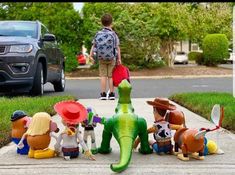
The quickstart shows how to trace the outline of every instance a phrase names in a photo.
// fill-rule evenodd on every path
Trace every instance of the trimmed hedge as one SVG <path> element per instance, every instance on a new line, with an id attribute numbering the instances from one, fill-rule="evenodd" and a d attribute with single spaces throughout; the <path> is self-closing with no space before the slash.
<path id="1" fill-rule="evenodd" d="M 227 55 L 228 51 L 229 42 L 225 34 L 208 34 L 204 39 L 202 44 L 203 54 L 204 61 L 205 65 L 212 66 L 216 65 L 222 62 Z"/>
<path id="2" fill-rule="evenodd" d="M 189 60 L 194 60 L 197 64 L 202 65 L 204 61 L 203 58 L 203 53 L 201 52 L 197 52 L 193 51 L 189 53 L 188 56 Z"/>

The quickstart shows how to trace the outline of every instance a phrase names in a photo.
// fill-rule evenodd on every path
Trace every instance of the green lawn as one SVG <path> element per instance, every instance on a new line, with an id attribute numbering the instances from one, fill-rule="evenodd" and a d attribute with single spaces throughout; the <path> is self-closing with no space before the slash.
<path id="1" fill-rule="evenodd" d="M 209 118 L 214 104 L 219 104 L 223 106 L 224 106 L 224 117 L 222 125 L 222 127 L 234 132 L 235 130 L 235 99 L 232 94 L 228 93 L 180 93 L 182 94 L 177 94 L 173 95 L 168 99 L 170 99 L 196 113 L 208 119 Z"/>
<path id="2" fill-rule="evenodd" d="M 11 123 L 10 118 L 11 120 L 11 114 L 16 110 L 22 110 L 26 112 L 29 116 L 33 116 L 36 112 L 46 112 L 50 114 L 50 115 L 54 115 L 55 113 L 54 109 L 53 108 L 54 104 L 60 101 L 71 99 L 76 99 L 72 96 L 45 96 L 43 97 L 19 97 L 11 98 L 1 97 L 0 100 L 0 147 L 4 146 L 5 144 L 10 142 Z"/>

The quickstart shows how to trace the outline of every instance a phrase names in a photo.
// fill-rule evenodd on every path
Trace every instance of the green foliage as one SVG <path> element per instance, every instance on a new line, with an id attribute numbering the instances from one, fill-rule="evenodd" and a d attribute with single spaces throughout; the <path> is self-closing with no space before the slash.
<path id="1" fill-rule="evenodd" d="M 194 60 L 197 64 L 202 65 L 204 62 L 203 57 L 203 53 L 201 52 L 197 52 L 193 51 L 189 53 L 188 56 L 189 60 Z"/>
<path id="2" fill-rule="evenodd" d="M 227 129 L 235 131 L 235 107 L 234 109 L 235 103 L 235 98 L 229 93 L 221 93 L 207 92 L 205 93 L 184 93 L 172 95 L 170 98 L 172 100 L 179 104 L 180 104 L 184 106 L 190 110 L 202 116 L 207 119 L 210 117 L 211 111 L 213 107 L 215 104 L 219 104 L 224 107 L 224 118 L 221 126 Z"/>
<path id="3" fill-rule="evenodd" d="M 170 66 L 173 60 L 170 54 L 173 48 L 175 41 L 185 40 L 189 39 L 193 42 L 198 43 L 201 48 L 202 42 L 207 34 L 218 33 L 224 33 L 230 42 L 232 38 L 232 3 L 211 3 L 206 7 L 200 3 L 136 3 L 132 4 L 128 3 L 84 3 L 81 15 L 73 9 L 73 4 L 69 2 L 65 3 L 44 3 L 22 2 L 20 3 L 0 3 L 0 19 L 5 20 L 12 19 L 16 20 L 20 19 L 25 20 L 39 20 L 45 24 L 56 36 L 61 46 L 64 50 L 66 58 L 76 57 L 72 54 L 76 49 L 76 53 L 81 50 L 82 41 L 89 52 L 93 38 L 97 32 L 102 28 L 100 20 L 101 16 L 105 13 L 110 13 L 113 17 L 113 26 L 119 37 L 122 57 L 122 62 L 128 65 L 136 65 L 132 67 L 140 68 L 144 66 L 141 65 L 143 62 L 145 66 L 154 60 L 153 55 L 160 54 Z M 72 58 L 72 62 L 65 64 L 71 68 L 65 70 L 71 70 L 76 68 L 76 63 Z"/>
<path id="4" fill-rule="evenodd" d="M 78 62 L 76 56 L 77 52 L 76 54 L 77 49 L 74 47 L 70 47 L 69 45 L 65 45 L 65 44 L 61 47 L 63 51 L 64 49 L 64 55 L 66 56 L 65 67 L 65 71 L 67 72 L 71 72 L 75 70 L 76 70 L 76 69 L 78 66 Z"/>
<path id="5" fill-rule="evenodd" d="M 29 116 L 33 116 L 36 112 L 46 112 L 52 115 L 56 114 L 53 108 L 54 104 L 60 101 L 67 100 L 72 99 L 70 100 L 75 100 L 75 97 L 69 96 L 44 96 L 42 97 L 17 97 L 11 98 L 1 97 L 0 100 L 0 147 L 5 145 L 5 144 L 9 143 L 10 139 L 11 124 L 10 117 L 13 112 L 17 110 L 22 110 L 26 112 Z"/>
<path id="6" fill-rule="evenodd" d="M 207 65 L 216 65 L 223 61 L 227 56 L 228 50 L 228 44 L 229 46 L 228 40 L 226 36 L 227 35 L 221 34 L 208 34 L 204 39 L 202 44 L 203 50 L 204 63 Z"/>

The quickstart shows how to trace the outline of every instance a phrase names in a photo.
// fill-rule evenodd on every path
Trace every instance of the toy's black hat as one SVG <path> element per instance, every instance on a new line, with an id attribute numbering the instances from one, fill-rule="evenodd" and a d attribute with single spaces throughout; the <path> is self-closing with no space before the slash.
<path id="1" fill-rule="evenodd" d="M 19 110 L 18 110 L 14 112 L 13 113 L 11 117 L 11 121 L 15 121 L 28 115 L 23 111 Z"/>

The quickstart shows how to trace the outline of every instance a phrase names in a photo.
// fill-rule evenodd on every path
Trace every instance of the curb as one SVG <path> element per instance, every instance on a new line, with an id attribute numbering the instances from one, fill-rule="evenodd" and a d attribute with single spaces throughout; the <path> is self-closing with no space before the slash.
<path id="1" fill-rule="evenodd" d="M 189 76 L 191 75 L 184 76 L 180 75 L 172 76 L 132 76 L 129 78 L 134 79 L 184 79 L 201 78 L 228 78 L 233 77 L 232 73 L 231 75 L 195 75 Z M 100 77 L 67 77 L 66 75 L 66 79 L 71 80 L 91 80 L 100 79 Z"/>

